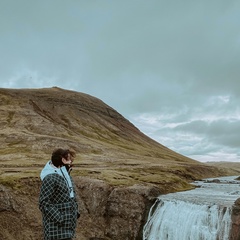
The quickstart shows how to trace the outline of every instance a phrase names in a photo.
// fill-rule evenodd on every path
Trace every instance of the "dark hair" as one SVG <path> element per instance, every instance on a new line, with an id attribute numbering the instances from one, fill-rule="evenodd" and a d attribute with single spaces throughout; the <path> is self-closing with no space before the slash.
<path id="1" fill-rule="evenodd" d="M 69 150 L 65 150 L 61 148 L 57 148 L 59 149 L 54 150 L 52 154 L 51 160 L 53 165 L 57 167 L 61 166 L 63 165 L 62 158 L 63 158 L 67 159 L 69 152 Z"/>
<path id="2" fill-rule="evenodd" d="M 72 159 L 72 162 L 73 160 L 76 156 L 76 151 L 73 149 L 72 148 L 68 149 L 68 150 Z"/>

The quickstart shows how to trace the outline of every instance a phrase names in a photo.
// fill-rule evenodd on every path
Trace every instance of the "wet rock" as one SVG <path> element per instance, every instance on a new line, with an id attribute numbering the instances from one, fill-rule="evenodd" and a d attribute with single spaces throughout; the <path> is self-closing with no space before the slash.
<path id="1" fill-rule="evenodd" d="M 232 226 L 230 234 L 230 240 L 236 240 L 240 239 L 240 198 L 238 198 L 235 202 L 232 208 Z"/>

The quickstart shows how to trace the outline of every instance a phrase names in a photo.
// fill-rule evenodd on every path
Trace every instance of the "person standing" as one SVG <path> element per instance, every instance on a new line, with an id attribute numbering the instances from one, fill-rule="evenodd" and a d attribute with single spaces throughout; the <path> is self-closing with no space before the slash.
<path id="1" fill-rule="evenodd" d="M 78 206 L 76 198 L 76 194 L 74 184 L 72 179 L 68 172 L 68 168 L 72 163 L 70 152 L 69 150 L 65 150 L 61 148 L 59 148 L 52 152 L 51 161 L 48 161 L 44 168 L 42 170 L 40 176 L 42 183 L 40 190 L 39 199 L 39 208 L 42 213 L 43 226 L 44 240 L 71 240 L 75 235 L 77 219 L 80 215 L 78 211 Z"/>

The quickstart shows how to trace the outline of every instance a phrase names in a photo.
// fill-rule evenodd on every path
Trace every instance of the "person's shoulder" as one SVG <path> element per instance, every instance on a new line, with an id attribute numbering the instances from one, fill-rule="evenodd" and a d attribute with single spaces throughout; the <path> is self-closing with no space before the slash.
<path id="1" fill-rule="evenodd" d="M 46 175 L 43 180 L 44 181 L 57 181 L 62 178 L 61 177 L 59 174 L 55 173 L 51 173 L 47 175 Z"/>

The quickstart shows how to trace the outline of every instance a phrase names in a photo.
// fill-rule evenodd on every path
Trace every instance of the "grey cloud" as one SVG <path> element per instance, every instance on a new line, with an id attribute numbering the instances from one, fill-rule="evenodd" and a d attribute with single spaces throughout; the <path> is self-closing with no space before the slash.
<path id="1" fill-rule="evenodd" d="M 202 135 L 200 134 L 206 134 L 207 131 L 208 133 L 209 127 L 208 123 L 202 120 L 195 120 L 197 121 L 193 121 L 189 123 L 185 123 L 178 126 L 173 129 L 173 131 L 179 131 L 195 133 Z"/>
<path id="2" fill-rule="evenodd" d="M 101 75 L 105 69 L 100 67 L 101 57 L 104 56 L 111 69 L 115 72 L 129 72 L 129 69 L 134 69 L 135 73 L 152 72 L 160 73 L 169 81 L 178 77 L 183 81 L 200 81 L 205 83 L 210 81 L 210 85 L 214 85 L 217 90 L 218 88 L 217 82 L 213 81 L 212 77 L 217 75 L 219 80 L 225 78 L 227 73 L 226 68 L 233 73 L 237 66 L 231 63 L 233 60 L 236 64 L 239 60 L 237 53 L 238 51 L 238 45 L 236 41 L 238 39 L 237 32 L 238 27 L 235 22 L 235 19 L 231 19 L 233 10 L 225 6 L 228 11 L 222 9 L 214 8 L 216 5 L 209 6 L 198 4 L 194 5 L 187 2 L 183 3 L 177 11 L 176 10 L 179 5 L 172 7 L 168 6 L 167 11 L 164 15 L 163 2 L 155 5 L 155 11 L 149 12 L 145 19 L 144 11 L 140 11 L 136 8 L 129 15 L 127 10 L 124 18 L 119 17 L 112 21 L 104 27 L 104 34 L 99 42 L 92 41 L 91 46 L 93 53 L 98 52 L 97 58 L 92 62 Z M 206 91 L 205 84 L 201 84 L 202 89 Z M 225 24 L 229 27 L 222 28 Z M 233 69 L 229 69 L 229 63 Z"/>
<path id="3" fill-rule="evenodd" d="M 187 132 L 192 134 L 196 134 L 200 136 L 202 136 L 209 141 L 217 144 L 226 146 L 232 148 L 240 147 L 239 139 L 240 123 L 239 121 L 230 122 L 227 120 L 219 120 L 208 123 L 204 121 L 200 120 L 201 121 L 195 121 L 177 126 L 171 131 L 176 131 Z"/>
<path id="4" fill-rule="evenodd" d="M 210 127 L 209 136 L 210 134 L 210 139 L 213 141 L 229 147 L 235 148 L 239 148 L 240 146 L 239 137 L 240 127 L 240 123 L 239 121 L 240 120 L 232 122 L 222 121 L 213 122 Z"/>
<path id="5" fill-rule="evenodd" d="M 16 39 L 11 45 L 17 44 L 18 49 L 23 49 L 19 54 L 36 60 L 36 64 L 44 60 L 56 69 L 65 66 L 69 71 L 73 71 L 69 62 L 73 62 L 73 67 L 77 68 L 73 61 L 80 61 L 78 66 L 84 71 L 83 75 L 91 80 L 100 78 L 104 81 L 116 79 L 119 74 L 126 73 L 131 77 L 134 71 L 134 77 L 150 72 L 161 74 L 168 82 L 178 77 L 183 81 L 199 81 L 204 82 L 212 80 L 212 75 L 220 74 L 218 79 L 222 79 L 221 75 L 227 71 L 221 67 L 227 67 L 225 63 L 230 64 L 232 75 L 236 69 L 238 61 L 237 32 L 238 26 L 231 14 L 235 14 L 233 2 L 218 1 L 218 8 L 216 8 L 216 1 L 209 3 L 198 3 L 194 4 L 190 1 L 172 4 L 161 1 L 153 1 L 147 4 L 143 1 L 123 3 L 108 4 L 104 1 L 100 4 L 71 2 L 73 3 L 68 5 L 65 1 L 47 3 L 43 1 L 34 5 L 29 1 L 25 1 L 20 4 L 15 3 L 15 17 L 20 19 L 18 25 L 14 17 L 4 15 L 6 19 L 11 19 L 8 26 L 5 20 L 1 22 L 12 37 Z M 84 65 L 84 61 L 78 57 L 83 55 L 88 64 Z M 51 60 L 56 61 L 56 68 Z M 236 64 L 231 64 L 234 59 Z M 23 6 L 29 5 L 27 9 Z M 137 78 L 131 80 L 136 82 Z M 50 56 L 49 63 L 47 56 Z M 88 15 L 84 12 L 88 10 Z"/>
<path id="6" fill-rule="evenodd" d="M 146 0 L 132 1 L 84 1 L 44 0 L 38 1 L 24 0 L 20 1 L 8 0 L 1 0 L 0 5 L 0 50 L 1 54 L 0 63 L 0 79 L 2 87 L 50 87 L 55 85 L 60 87 L 88 93 L 101 99 L 128 118 L 134 115 L 139 117 L 146 113 L 155 120 L 151 122 L 134 119 L 135 123 L 156 139 L 166 141 L 167 146 L 187 154 L 204 154 L 216 151 L 220 147 L 226 146 L 226 152 L 233 150 L 238 153 L 238 141 L 237 137 L 239 114 L 240 73 L 239 69 L 240 59 L 239 36 L 239 16 L 240 2 L 233 0 L 194 1 L 188 0 L 180 1 Z M 150 124 L 149 128 L 144 126 Z"/>

